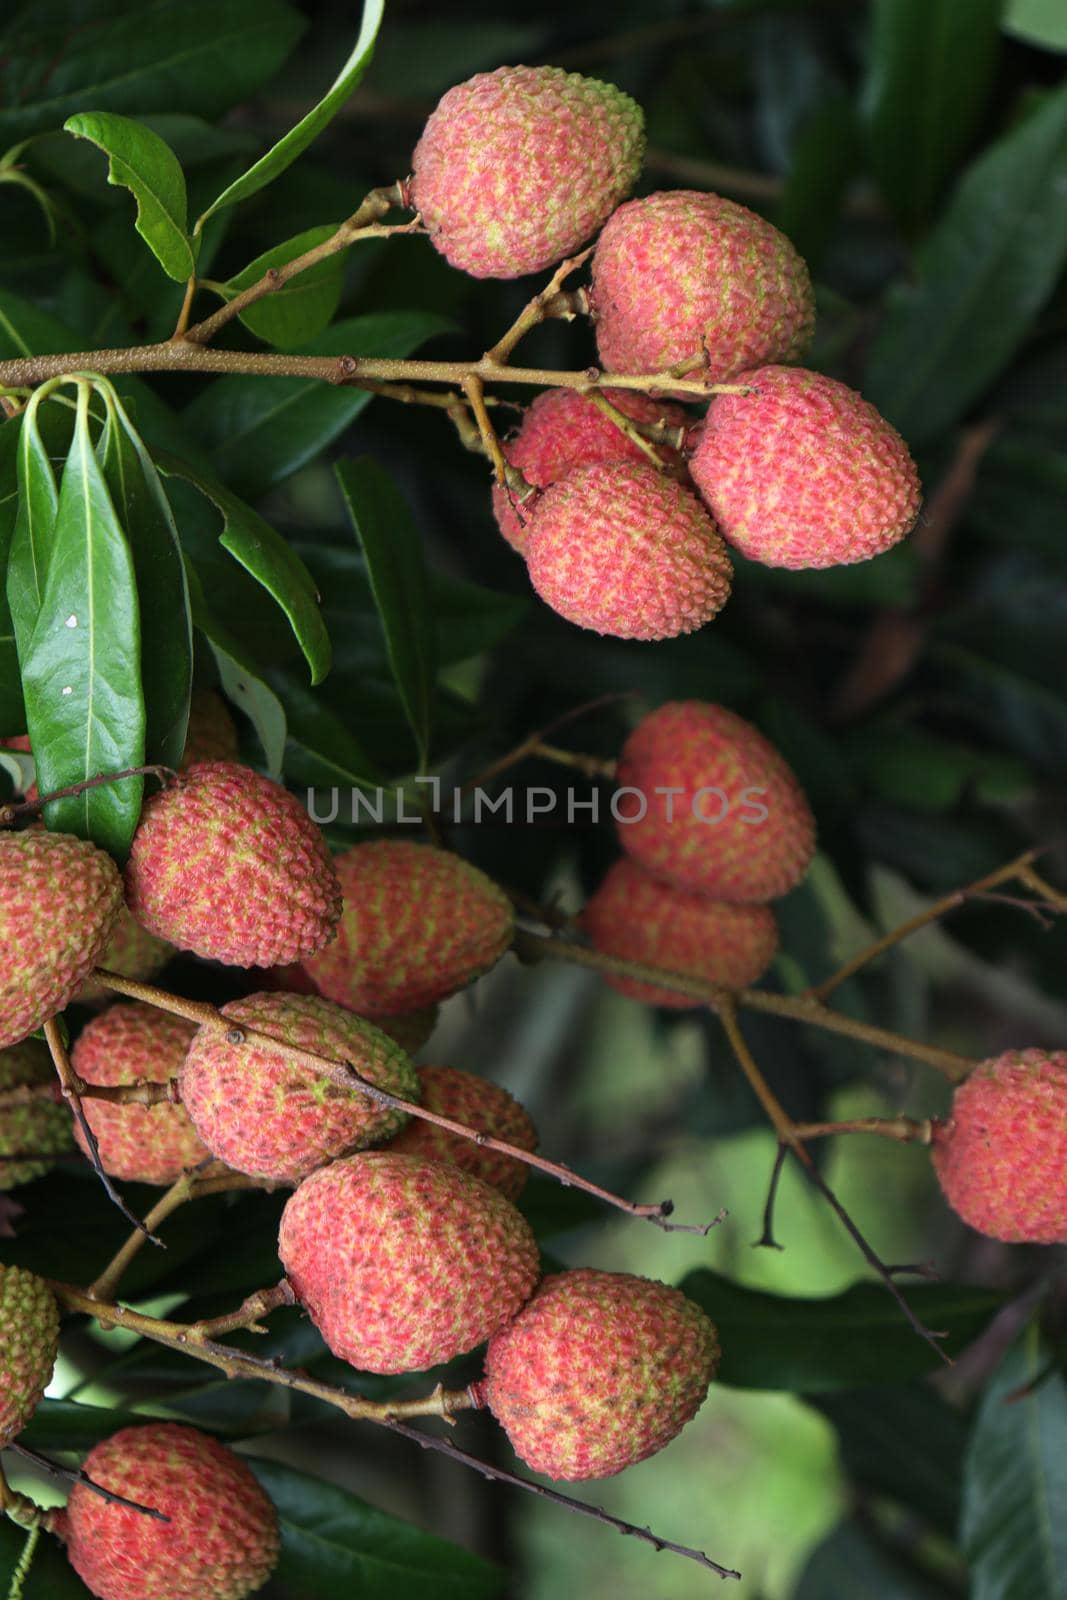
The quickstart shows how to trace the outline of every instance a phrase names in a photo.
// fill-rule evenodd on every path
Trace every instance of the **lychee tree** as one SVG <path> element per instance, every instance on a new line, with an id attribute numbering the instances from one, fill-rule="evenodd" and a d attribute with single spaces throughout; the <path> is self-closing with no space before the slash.
<path id="1" fill-rule="evenodd" d="M 1067 1553 L 1063 1247 L 1067 1242 L 1067 875 L 1058 859 L 1067 745 L 1062 689 L 1067 107 L 1062 19 L 1033 0 L 735 0 L 712 7 L 537 8 L 514 20 L 475 0 L 448 10 L 365 0 L 354 42 L 321 0 L 36 0 L 0 21 L 0 1191 L 0 1567 L 12 1597 L 195 1598 L 700 1592 L 723 1578 L 776 1600 L 874 1595 L 1063 1600 Z"/>

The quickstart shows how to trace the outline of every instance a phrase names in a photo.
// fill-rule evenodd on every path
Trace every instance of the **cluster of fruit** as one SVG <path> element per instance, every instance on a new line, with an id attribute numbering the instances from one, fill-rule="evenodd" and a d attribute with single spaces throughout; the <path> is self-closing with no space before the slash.
<path id="1" fill-rule="evenodd" d="M 806 265 L 782 232 L 741 205 L 710 193 L 670 190 L 627 202 L 643 157 L 643 117 L 638 107 L 615 87 L 552 67 L 504 67 L 452 88 L 434 110 L 415 149 L 408 194 L 438 248 L 453 265 L 477 277 L 514 278 L 560 262 L 600 230 L 592 255 L 590 287 L 578 300 L 593 318 L 602 371 L 645 378 L 645 393 L 612 386 L 595 398 L 574 388 L 547 392 L 532 403 L 505 451 L 509 481 L 494 488 L 494 508 L 502 533 L 525 558 L 533 586 L 553 609 L 580 626 L 621 638 L 651 640 L 691 632 L 713 618 L 729 597 L 733 571 L 725 544 L 768 566 L 820 568 L 870 559 L 905 537 L 919 515 L 920 487 L 914 463 L 897 432 L 852 389 L 821 374 L 790 365 L 808 350 L 814 330 L 814 296 Z M 725 387 L 702 418 L 672 400 L 671 382 L 694 372 Z"/>

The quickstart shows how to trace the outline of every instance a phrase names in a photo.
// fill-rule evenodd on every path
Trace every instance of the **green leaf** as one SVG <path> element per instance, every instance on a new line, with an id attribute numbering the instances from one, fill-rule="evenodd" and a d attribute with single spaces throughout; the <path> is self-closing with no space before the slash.
<path id="1" fill-rule="evenodd" d="M 17 459 L 23 418 L 15 417 L 0 423 L 0 571 L 8 571 L 11 543 L 18 504 L 18 478 Z M 5 589 L 0 588 L 0 726 L 10 734 L 24 727 L 24 714 L 14 628 Z"/>
<path id="2" fill-rule="evenodd" d="M 404 500 L 385 471 L 368 456 L 356 461 L 338 462 L 334 468 L 366 560 L 372 588 L 385 636 L 390 664 L 424 767 L 427 759 L 436 668 L 432 619 L 422 541 Z"/>
<path id="3" fill-rule="evenodd" d="M 40 407 L 35 396 L 23 416 L 21 433 L 18 437 L 17 466 L 18 497 L 7 570 L 7 599 L 20 658 L 27 658 L 30 640 L 42 606 L 48 567 L 54 543 L 59 495 L 48 449 L 41 434 L 39 423 Z"/>
<path id="4" fill-rule="evenodd" d="M 207 386 L 183 414 L 183 421 L 202 444 L 211 447 L 216 470 L 238 493 L 256 496 L 278 483 L 318 455 L 353 423 L 372 398 L 369 392 L 305 379 L 226 376 Z M 453 328 L 451 321 L 432 312 L 404 311 L 380 313 L 341 321 L 302 348 L 302 353 L 324 355 L 407 356 L 428 338 Z"/>
<path id="5" fill-rule="evenodd" d="M 20 1434 L 20 1442 L 32 1449 L 43 1452 L 66 1451 L 84 1454 L 95 1444 L 123 1427 L 142 1424 L 148 1420 L 146 1416 L 114 1407 L 82 1404 L 72 1400 L 56 1400 L 45 1398 L 39 1402 L 30 1422 Z"/>
<path id="6" fill-rule="evenodd" d="M 376 787 L 383 781 L 377 767 L 343 718 L 333 711 L 323 698 L 285 673 L 271 672 L 269 678 L 284 707 L 287 736 L 286 770 L 290 777 L 314 787 Z M 350 809 L 343 794 L 340 803 L 342 820 Z"/>
<path id="7" fill-rule="evenodd" d="M 22 1600 L 89 1600 L 90 1592 L 76 1575 L 59 1541 L 44 1533 L 38 1541 L 29 1575 L 21 1592 Z M 0 1589 L 6 1594 L 25 1548 L 27 1531 L 5 1517 L 0 1524 Z"/>
<path id="8" fill-rule="evenodd" d="M 328 325 L 340 301 L 344 279 L 343 253 L 339 252 L 317 263 L 285 284 L 282 288 L 239 313 L 239 320 L 260 338 L 280 347 L 287 348 L 313 338 Z M 268 270 L 282 266 L 323 242 L 337 230 L 332 224 L 309 229 L 267 251 L 230 280 L 227 287 L 236 293 L 258 281 Z"/>
<path id="9" fill-rule="evenodd" d="M 329 637 L 319 609 L 317 592 L 310 574 L 283 538 L 267 522 L 208 473 L 167 452 L 156 452 L 156 461 L 166 475 L 183 478 L 214 503 L 224 520 L 219 542 L 272 597 L 285 614 L 308 663 L 313 684 L 322 681 L 329 670 L 331 654 Z"/>
<path id="10" fill-rule="evenodd" d="M 705 1310 L 719 1328 L 723 1354 L 719 1380 L 734 1386 L 808 1392 L 904 1382 L 940 1367 L 938 1354 L 916 1334 L 888 1292 L 879 1284 L 863 1281 L 832 1297 L 793 1299 L 748 1289 L 704 1268 L 688 1273 L 680 1287 Z M 976 1336 L 1004 1302 L 999 1291 L 947 1284 L 909 1285 L 904 1291 L 911 1308 L 930 1328 L 949 1332 L 942 1348 L 951 1355 Z"/>
<path id="11" fill-rule="evenodd" d="M 871 1531 L 857 1520 L 843 1524 L 818 1548 L 804 1572 L 798 1587 L 793 1592 L 793 1600 L 945 1600 L 946 1590 L 874 1537 Z"/>
<path id="12" fill-rule="evenodd" d="M 384 0 L 364 0 L 360 30 L 352 52 L 326 95 L 280 140 L 245 173 L 222 192 L 199 218 L 195 230 L 198 234 L 210 216 L 217 211 L 246 199 L 260 190 L 289 167 L 329 123 L 359 83 L 371 59 L 384 10 Z"/>
<path id="13" fill-rule="evenodd" d="M 424 1600 L 429 1591 L 441 1600 L 486 1600 L 504 1592 L 505 1575 L 484 1560 L 375 1508 L 353 1494 L 276 1462 L 251 1457 L 247 1460 L 278 1509 L 282 1533 L 282 1552 L 275 1580 L 288 1600 L 304 1600 L 309 1594 L 359 1595 L 361 1600 Z"/>
<path id="14" fill-rule="evenodd" d="M 74 436 L 63 472 L 54 536 L 40 611 L 25 653 L 20 652 L 28 725 L 42 794 L 102 774 L 144 763 L 145 710 L 140 677 L 141 628 L 132 555 L 94 450 L 89 421 L 89 386 L 80 385 Z M 140 813 L 143 778 L 138 777 L 100 785 L 46 807 L 48 826 L 89 838 L 121 858 L 128 847 Z"/>
<path id="15" fill-rule="evenodd" d="M 151 111 L 182 112 L 212 119 L 250 96 L 280 68 L 302 30 L 301 18 L 282 0 L 112 0 L 87 16 L 84 0 L 34 0 L 5 26 L 5 75 L 9 91 L 0 118 L 0 143 L 56 127 L 88 103 L 99 109 L 143 115 Z"/>
<path id="16" fill-rule="evenodd" d="M 973 1430 L 965 1471 L 961 1542 L 970 1565 L 970 1600 L 1065 1600 L 1067 1590 L 1067 1385 L 1059 1372 L 1048 1373 L 1049 1355 L 1042 1345 L 1036 1323 L 1031 1323 L 1007 1354 L 986 1390 Z"/>
<path id="17" fill-rule="evenodd" d="M 16 359 L 38 354 L 62 353 L 77 350 L 85 344 L 83 338 L 56 318 L 19 296 L 0 288 L 0 359 Z"/>
<path id="18" fill-rule="evenodd" d="M 912 442 L 925 440 L 958 420 L 1013 355 L 1053 288 L 1067 255 L 1067 208 L 1062 201 L 1067 182 L 1067 88 L 1057 90 L 972 164 L 916 259 L 916 278 L 894 290 L 869 358 L 864 392 Z"/>
<path id="19" fill-rule="evenodd" d="M 214 633 L 205 632 L 219 673 L 221 685 L 227 697 L 242 710 L 252 723 L 263 748 L 268 774 L 278 782 L 282 778 L 287 727 L 285 710 L 275 694 L 259 675 L 249 667 L 241 653 L 231 653 Z"/>
<path id="20" fill-rule="evenodd" d="M 1067 14 L 1060 0 L 1008 0 L 1003 25 L 1005 31 L 1029 43 L 1057 52 L 1067 52 Z"/>
<path id="21" fill-rule="evenodd" d="M 63 129 L 78 138 L 91 141 L 109 157 L 108 184 L 129 189 L 137 202 L 136 229 L 171 278 L 184 283 L 195 272 L 196 256 L 187 231 L 187 199 L 185 179 L 176 155 L 159 135 L 133 119 L 109 112 L 81 112 L 67 119 Z"/>
<path id="22" fill-rule="evenodd" d="M 850 1480 L 866 1496 L 885 1496 L 897 1501 L 950 1540 L 955 1536 L 960 1511 L 963 1458 L 968 1429 L 964 1413 L 944 1400 L 930 1382 L 829 1393 L 816 1396 L 812 1402 L 833 1424 L 838 1433 L 842 1463 Z"/>
<path id="23" fill-rule="evenodd" d="M 909 231 L 925 218 L 966 147 L 984 107 L 997 59 L 1002 0 L 874 0 L 867 84 L 863 99 L 869 138 L 870 165 L 876 180 L 902 226 Z"/>
<path id="24" fill-rule="evenodd" d="M 142 676 L 146 719 L 145 760 L 177 768 L 184 749 L 192 684 L 192 631 L 185 569 L 174 516 L 153 460 L 117 397 L 112 394 L 103 452 L 103 472 L 132 551 L 140 606 L 142 632 L 150 647 L 142 655 Z"/>
<path id="25" fill-rule="evenodd" d="M 795 136 L 785 189 L 775 219 L 776 225 L 791 239 L 814 273 L 817 269 L 838 221 L 845 190 L 857 164 L 858 142 L 856 116 L 851 98 L 840 86 L 833 86 L 801 120 Z"/>

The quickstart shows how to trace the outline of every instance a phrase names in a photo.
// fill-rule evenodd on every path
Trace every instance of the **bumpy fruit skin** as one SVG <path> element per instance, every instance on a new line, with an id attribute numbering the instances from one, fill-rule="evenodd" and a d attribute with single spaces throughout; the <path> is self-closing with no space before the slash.
<path id="1" fill-rule="evenodd" d="M 503 1195 L 483 1181 L 442 1162 L 382 1151 L 352 1155 L 310 1175 L 287 1202 L 280 1226 L 279 1253 L 290 1283 L 333 1353 L 361 1370 L 385 1374 L 420 1371 L 471 1350 L 504 1327 L 531 1295 L 539 1277 L 539 1252 L 529 1224 Z"/>
<path id="2" fill-rule="evenodd" d="M 18 1267 L 0 1265 L 0 1447 L 5 1447 L 27 1425 L 51 1377 L 58 1349 L 60 1315 L 54 1296 L 42 1280 L 33 1273 Z"/>
<path id="3" fill-rule="evenodd" d="M 415 1054 L 430 1038 L 436 1026 L 440 1008 L 435 1004 L 408 1012 L 370 1014 L 364 1009 L 362 1016 L 385 1033 L 410 1055 Z M 320 995 L 321 991 L 301 963 L 266 970 L 264 980 L 268 988 L 294 994 Z"/>
<path id="4" fill-rule="evenodd" d="M 0 948 L 5 954 L 0 976 L 0 1048 L 19 1041 L 61 1010 L 73 999 L 104 949 L 122 905 L 122 881 L 111 858 L 91 844 L 73 836 L 35 828 L 20 833 L 0 832 Z"/>
<path id="5" fill-rule="evenodd" d="M 580 923 L 597 951 L 627 960 L 661 966 L 684 975 L 735 989 L 754 984 L 764 974 L 778 948 L 778 930 L 774 913 L 764 905 L 734 905 L 687 892 L 659 880 L 636 863 L 623 859 L 614 864 L 581 913 Z M 696 1007 L 705 1002 L 665 988 L 605 974 L 606 981 L 623 995 L 646 1003 L 680 1009 Z"/>
<path id="6" fill-rule="evenodd" d="M 237 730 L 226 704 L 220 695 L 211 690 L 194 690 L 191 699 L 185 746 L 181 760 L 181 770 L 187 770 L 193 765 L 209 761 L 237 761 L 239 747 Z"/>
<path id="7" fill-rule="evenodd" d="M 324 996 L 375 1021 L 430 1006 L 467 986 L 494 965 L 510 946 L 514 927 L 513 910 L 505 895 L 480 871 L 450 852 L 404 839 L 388 839 L 356 845 L 334 859 L 345 902 L 337 937 L 325 950 L 301 962 L 306 975 Z"/>
<path id="8" fill-rule="evenodd" d="M 335 1157 L 391 1136 L 404 1124 L 406 1114 L 375 1102 L 355 1089 L 345 1090 L 309 1065 L 300 1064 L 255 1038 L 235 1046 L 217 1029 L 202 1027 L 196 1032 L 180 1070 L 181 1100 L 204 1142 L 217 1157 L 236 1170 L 269 1181 L 295 1182 Z M 222 1015 L 236 1025 L 258 1029 L 287 1045 L 349 1063 L 362 1077 L 405 1100 L 419 1100 L 419 1085 L 415 1070 L 404 1051 L 380 1030 L 337 1005 L 316 996 L 267 992 L 234 1001 L 222 1007 Z"/>
<path id="9" fill-rule="evenodd" d="M 785 895 L 803 879 L 815 850 L 815 822 L 805 795 L 783 757 L 757 729 L 726 707 L 699 701 L 668 702 L 644 718 L 627 739 L 618 764 L 617 789 L 632 788 L 648 803 L 643 818 L 638 795 L 621 796 L 616 804 L 619 837 L 626 854 L 656 876 L 683 889 L 735 904 L 761 903 Z M 676 789 L 675 795 L 657 794 L 656 789 Z"/>
<path id="10" fill-rule="evenodd" d="M 533 487 L 544 489 L 577 466 L 619 460 L 647 462 L 647 456 L 585 395 L 569 389 L 544 390 L 527 409 L 517 434 L 503 445 L 505 457 Z M 666 423 L 670 428 L 685 429 L 693 420 L 678 406 L 625 390 L 609 390 L 605 397 L 629 419 L 645 424 Z M 529 523 L 535 501 L 519 507 L 506 489 L 495 484 L 492 491 L 493 510 L 502 535 L 521 554 L 525 554 Z M 660 446 L 661 458 L 677 466 L 682 462 L 677 450 Z"/>
<path id="11" fill-rule="evenodd" d="M 593 256 L 591 300 L 597 320 L 596 333 L 601 364 L 609 371 L 657 373 L 688 358 L 699 359 L 713 380 L 724 381 L 747 368 L 773 361 L 795 360 L 808 348 L 814 328 L 814 297 L 806 265 L 784 234 L 745 207 L 708 192 L 662 191 L 618 207 L 601 233 Z"/>
<path id="12" fill-rule="evenodd" d="M 121 976 L 147 982 L 158 974 L 175 953 L 173 946 L 151 934 L 139 925 L 123 904 L 108 944 L 99 958 L 98 965 Z M 114 991 L 91 979 L 81 989 L 76 997 L 79 1004 L 99 1004 L 112 1000 Z"/>
<path id="13" fill-rule="evenodd" d="M 192 766 L 179 780 L 146 801 L 125 872 L 128 909 L 150 933 L 194 954 L 238 966 L 270 966 L 296 961 L 330 942 L 340 915 L 340 889 L 323 836 L 299 801 L 280 785 L 244 766 L 226 762 L 209 762 Z"/>
<path id="14" fill-rule="evenodd" d="M 479 74 L 447 91 L 428 120 L 414 152 L 411 195 L 435 246 L 451 264 L 477 278 L 515 278 L 555 264 L 590 238 L 635 184 L 644 152 L 643 116 L 638 106 L 614 86 L 556 68 L 515 66 Z"/>
<path id="15" fill-rule="evenodd" d="M 418 1069 L 422 1106 L 465 1126 L 531 1152 L 537 1149 L 538 1133 L 526 1110 L 502 1087 L 467 1072 L 448 1067 L 425 1066 Z M 528 1170 L 526 1164 L 413 1116 L 388 1146 L 393 1153 L 419 1156 L 458 1167 L 491 1185 L 514 1202 L 525 1186 Z"/>
<path id="16" fill-rule="evenodd" d="M 1046 1244 L 1067 1243 L 1067 1052 L 1028 1049 L 1008 1052 L 981 1063 L 955 1091 L 950 1118 L 936 1129 L 932 1152 L 934 1168 L 950 1205 L 968 1225 L 994 1240 Z"/>
<path id="17" fill-rule="evenodd" d="M 113 1005 L 86 1025 L 75 1042 L 71 1057 L 76 1072 L 90 1084 L 111 1085 L 163 1082 L 177 1076 L 187 1049 L 197 1030 L 192 1023 L 138 1001 Z M 150 1106 L 116 1103 L 87 1097 L 82 1101 L 85 1115 L 98 1143 L 101 1163 L 107 1173 L 121 1179 L 161 1185 L 173 1183 L 184 1170 L 206 1160 L 211 1153 L 200 1140 L 184 1106 L 165 1102 Z M 75 1136 L 82 1150 L 88 1153 L 82 1129 L 75 1125 Z"/>
<path id="18" fill-rule="evenodd" d="M 699 1410 L 718 1365 L 719 1346 L 715 1327 L 702 1310 L 677 1289 L 637 1276 L 581 1268 L 547 1277 L 518 1318 L 490 1342 L 486 1358 L 485 1399 L 519 1456 L 531 1469 L 557 1479 L 579 1480 L 611 1476 L 663 1448 Z"/>
<path id="19" fill-rule="evenodd" d="M 731 591 L 732 567 L 724 545 L 709 515 L 691 490 L 647 464 L 619 461 L 577 467 L 554 483 L 538 500 L 530 518 L 526 553 L 531 582 L 542 599 L 566 619 L 586 629 L 624 639 L 655 640 L 692 632 L 712 618 L 724 605 Z"/>
<path id="20" fill-rule="evenodd" d="M 711 407 L 691 464 L 692 475 L 726 539 L 746 556 L 768 566 L 818 569 L 872 559 L 900 541 L 914 526 L 922 500 L 917 469 L 902 438 L 867 400 L 841 382 L 804 369 L 768 366 L 741 375 L 741 380 L 757 388 L 754 394 L 717 396 Z"/>
<path id="21" fill-rule="evenodd" d="M 71 1117 L 65 1105 L 42 1098 L 25 1103 L 7 1106 L 0 1110 L 0 1156 L 6 1157 L 28 1152 L 44 1156 L 64 1154 L 73 1147 L 73 1126 Z M 36 1040 L 29 1039 L 0 1052 L 0 1091 L 23 1086 L 35 1086 L 57 1081 L 47 1046 Z M 27 1161 L 0 1161 L 0 1192 L 30 1181 L 46 1173 L 54 1163 L 46 1159 Z"/>
<path id="22" fill-rule="evenodd" d="M 280 1547 L 277 1511 L 245 1463 L 227 1446 L 191 1427 L 169 1422 L 123 1429 L 93 1447 L 83 1465 L 92 1481 L 138 1504 L 161 1512 L 167 1521 L 104 1499 L 83 1484 L 75 1484 L 60 1526 L 72 1567 L 99 1600 L 243 1600 L 261 1588 L 275 1567 Z"/>

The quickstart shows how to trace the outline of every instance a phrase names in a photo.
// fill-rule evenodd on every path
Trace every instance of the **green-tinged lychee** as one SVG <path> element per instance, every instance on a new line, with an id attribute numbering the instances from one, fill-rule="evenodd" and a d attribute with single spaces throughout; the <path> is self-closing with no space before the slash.
<path id="1" fill-rule="evenodd" d="M 0 1052 L 0 1092 L 27 1090 L 25 1100 L 14 1100 L 0 1108 L 0 1192 L 30 1181 L 46 1173 L 54 1163 L 47 1159 L 11 1159 L 25 1155 L 37 1158 L 62 1155 L 73 1147 L 73 1122 L 66 1105 L 60 1102 L 58 1082 L 48 1049 L 39 1040 L 27 1039 Z M 54 1089 L 54 1099 L 32 1093 L 47 1087 Z"/>
<path id="2" fill-rule="evenodd" d="M 697 495 L 647 462 L 616 461 L 576 467 L 552 484 L 532 507 L 528 526 L 526 552 L 531 582 L 541 598 L 563 617 L 581 627 L 622 639 L 654 640 L 686 634 L 699 628 L 722 608 L 731 592 L 732 568 L 725 546 Z"/>
<path id="3" fill-rule="evenodd" d="M 130 1085 L 166 1082 L 176 1078 L 196 1029 L 192 1023 L 146 1003 L 115 1004 L 89 1022 L 79 1035 L 72 1050 L 72 1062 L 78 1075 L 92 1085 Z M 208 1159 L 211 1153 L 200 1140 L 183 1104 L 164 1102 L 151 1105 L 127 1104 L 84 1096 L 81 1105 L 98 1145 L 101 1164 L 106 1172 L 120 1179 L 161 1185 L 173 1183 L 183 1171 Z M 88 1153 L 82 1128 L 76 1125 L 75 1134 L 80 1146 Z"/>
<path id="4" fill-rule="evenodd" d="M 526 410 L 517 433 L 502 446 L 508 462 L 519 470 L 528 484 L 544 490 L 574 468 L 607 461 L 623 460 L 648 462 L 648 455 L 587 395 L 565 388 L 544 390 Z M 627 390 L 608 389 L 603 398 L 632 421 L 646 426 L 662 424 L 680 435 L 694 420 L 678 406 Z M 536 499 L 519 506 L 512 491 L 495 484 L 492 491 L 493 510 L 502 534 L 518 552 L 525 554 L 530 520 Z M 656 446 L 660 459 L 680 469 L 682 459 L 676 447 L 661 444 Z"/>
<path id="5" fill-rule="evenodd" d="M 452 265 L 478 278 L 514 278 L 554 265 L 589 240 L 634 185 L 644 153 L 643 115 L 636 103 L 612 85 L 549 66 L 505 66 L 477 75 L 447 91 L 429 118 L 413 154 L 410 193 L 435 246 Z"/>
<path id="6" fill-rule="evenodd" d="M 702 1310 L 677 1289 L 637 1276 L 583 1269 L 548 1276 L 519 1316 L 490 1342 L 486 1359 L 485 1398 L 518 1455 L 531 1469 L 557 1479 L 577 1480 L 608 1477 L 664 1448 L 699 1410 L 718 1365 L 719 1349 L 716 1328 Z"/>
<path id="7" fill-rule="evenodd" d="M 620 842 L 629 856 L 655 875 L 686 890 L 739 905 L 763 902 L 785 895 L 804 878 L 815 849 L 815 821 L 803 791 L 783 757 L 755 727 L 724 706 L 698 700 L 665 703 L 642 720 L 627 739 L 618 764 L 615 810 Z"/>
<path id="8" fill-rule="evenodd" d="M 537 1148 L 538 1133 L 526 1110 L 502 1087 L 470 1073 L 449 1067 L 425 1066 L 417 1069 L 423 1107 L 476 1131 L 531 1152 Z M 514 1201 L 522 1191 L 529 1170 L 525 1163 L 443 1129 L 423 1119 L 412 1117 L 388 1147 L 395 1153 L 418 1156 L 455 1165 L 492 1185 Z"/>
<path id="9" fill-rule="evenodd" d="M 191 699 L 185 745 L 180 765 L 183 771 L 197 764 L 214 761 L 237 762 L 239 746 L 237 729 L 226 703 L 219 694 L 211 690 L 194 690 Z"/>
<path id="10" fill-rule="evenodd" d="M 960 1217 L 975 1230 L 997 1240 L 1043 1244 L 1067 1244 L 1067 1052 L 1026 1049 L 1006 1052 L 981 1063 L 955 1091 L 949 1119 L 936 1126 L 931 1158 L 946 1198 Z"/>
<path id="11" fill-rule="evenodd" d="M 735 989 L 750 986 L 763 975 L 778 949 L 778 930 L 774 913 L 765 905 L 734 905 L 689 892 L 658 879 L 635 862 L 625 859 L 615 862 L 581 913 L 580 923 L 596 951 L 622 959 L 665 968 L 685 976 Z M 674 990 L 606 973 L 605 980 L 622 994 L 647 1003 L 680 1009 L 707 1003 Z"/>
<path id="12" fill-rule="evenodd" d="M 126 892 L 130 911 L 146 930 L 182 949 L 235 966 L 271 966 L 299 960 L 330 942 L 340 914 L 340 890 L 323 836 L 299 801 L 280 785 L 244 766 L 227 762 L 209 762 L 192 766 L 180 779 L 146 801 L 126 868 Z"/>
<path id="13" fill-rule="evenodd" d="M 95 1483 L 134 1503 L 132 1507 L 106 1500 L 83 1483 L 75 1484 L 59 1527 L 71 1565 L 98 1600 L 244 1600 L 262 1587 L 276 1565 L 280 1547 L 278 1517 L 274 1506 L 244 1461 L 227 1446 L 194 1428 L 174 1423 L 154 1423 L 123 1429 L 94 1446 L 84 1462 L 84 1473 Z M 153 1517 L 134 1507 L 145 1507 L 160 1514 Z"/>
<path id="14" fill-rule="evenodd" d="M 465 987 L 493 966 L 508 949 L 513 935 L 514 915 L 509 899 L 483 873 L 453 853 L 406 839 L 387 839 L 357 845 L 341 853 L 334 862 L 343 894 L 344 908 L 336 939 L 319 953 L 303 959 L 302 967 L 322 995 L 385 1026 L 385 1019 L 432 1005 Z"/>
<path id="15" fill-rule="evenodd" d="M 284 1207 L 278 1249 L 289 1282 L 333 1353 L 361 1370 L 387 1374 L 423 1370 L 471 1350 L 505 1326 L 530 1296 L 539 1276 L 538 1246 L 526 1220 L 498 1190 L 451 1164 L 377 1150 L 347 1157 L 315 1172 L 301 1184 Z"/>
<path id="16" fill-rule="evenodd" d="M 404 1124 L 406 1114 L 334 1082 L 311 1063 L 292 1059 L 292 1049 L 309 1051 L 340 1064 L 349 1063 L 362 1078 L 406 1101 L 418 1101 L 420 1084 L 407 1054 L 382 1031 L 338 1005 L 317 996 L 266 991 L 224 1005 L 221 1013 L 237 1032 L 254 1028 L 279 1041 L 279 1048 L 252 1036 L 237 1043 L 217 1027 L 201 1026 L 191 1043 L 179 1074 L 182 1101 L 206 1146 L 231 1168 L 265 1180 L 294 1182 L 336 1157 L 391 1136 Z"/>
<path id="17" fill-rule="evenodd" d="M 600 359 L 606 370 L 629 373 L 657 373 L 676 366 L 704 370 L 715 381 L 727 380 L 743 370 L 769 362 L 795 360 L 809 347 L 814 327 L 814 296 L 806 265 L 785 234 L 745 207 L 709 192 L 663 191 L 620 205 L 603 228 L 593 256 L 591 293 Z"/>
<path id="18" fill-rule="evenodd" d="M 772 567 L 821 568 L 864 561 L 885 552 L 911 530 L 920 512 L 921 490 L 916 466 L 902 438 L 880 414 L 853 389 L 821 374 L 797 368 L 767 366 L 741 375 L 756 391 L 745 395 L 721 395 L 714 400 L 691 462 L 692 476 L 726 540 L 747 557 Z"/>
<path id="19" fill-rule="evenodd" d="M 51 1378 L 58 1349 L 59 1311 L 53 1293 L 36 1274 L 16 1266 L 0 1265 L 0 1448 L 6 1447 L 29 1422 Z"/>
<path id="20" fill-rule="evenodd" d="M 154 936 L 141 926 L 123 905 L 108 943 L 99 958 L 97 965 L 118 975 L 145 982 L 153 979 L 176 953 L 173 945 Z M 81 989 L 76 997 L 79 1004 L 97 1005 L 112 999 L 115 992 L 91 978 Z"/>
<path id="21" fill-rule="evenodd" d="M 87 841 L 35 827 L 20 833 L 0 832 L 0 949 L 4 956 L 0 972 L 0 1047 L 20 1041 L 71 1002 L 104 950 L 122 906 L 122 881 L 112 859 Z"/>

